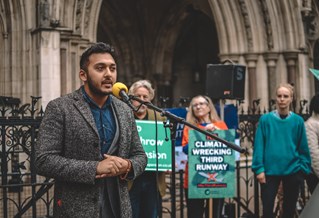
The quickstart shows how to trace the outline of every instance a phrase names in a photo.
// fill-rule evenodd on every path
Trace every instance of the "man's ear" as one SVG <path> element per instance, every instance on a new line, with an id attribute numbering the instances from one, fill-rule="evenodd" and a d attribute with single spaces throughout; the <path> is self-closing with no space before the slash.
<path id="1" fill-rule="evenodd" d="M 79 73 L 79 78 L 82 80 L 80 81 L 86 82 L 87 80 L 87 74 L 82 68 Z"/>

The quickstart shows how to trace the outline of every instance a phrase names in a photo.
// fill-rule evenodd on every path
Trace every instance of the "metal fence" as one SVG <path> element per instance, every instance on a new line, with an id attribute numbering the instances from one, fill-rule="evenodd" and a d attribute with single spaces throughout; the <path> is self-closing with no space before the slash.
<path id="1" fill-rule="evenodd" d="M 34 145 L 36 141 L 38 130 L 43 114 L 43 110 L 38 104 L 39 97 L 31 97 L 31 104 L 27 104 L 20 106 L 19 103 L 8 104 L 7 98 L 0 98 L 0 126 L 1 136 L 0 141 L 1 169 L 0 202 L 0 209 L 2 217 L 48 217 L 52 216 L 53 202 L 53 191 L 54 181 L 36 174 L 34 164 L 35 159 L 34 150 Z M 241 108 L 241 101 L 236 105 L 239 111 L 239 125 L 238 130 L 240 137 L 240 142 L 241 146 L 247 148 L 248 154 L 242 155 L 239 162 L 237 161 L 237 198 L 225 199 L 225 213 L 228 213 L 228 217 L 259 217 L 260 211 L 259 188 L 254 176 L 251 171 L 251 158 L 252 146 L 257 123 L 261 115 L 266 112 L 273 109 L 273 102 L 270 102 L 270 107 L 268 110 L 259 108 L 259 99 L 253 102 L 253 107 L 244 112 Z M 182 185 L 183 172 L 176 172 L 176 188 L 177 196 L 176 200 L 178 213 L 180 217 L 184 217 L 183 207 L 185 208 Z M 307 101 L 301 101 L 299 109 L 300 114 L 306 119 L 309 117 L 307 106 Z M 168 213 L 173 217 L 175 216 L 168 205 L 163 207 L 163 213 Z M 307 202 L 308 196 L 306 190 L 301 196 L 303 202 Z M 169 197 L 163 201 L 171 201 Z M 168 193 L 170 190 L 170 185 L 168 185 Z M 188 102 L 183 99 L 185 105 Z"/>
<path id="2" fill-rule="evenodd" d="M 1 200 L 0 211 L 2 211 L 2 217 L 48 217 L 51 213 L 53 192 L 50 188 L 54 184 L 52 180 L 36 175 L 34 164 L 34 146 L 43 113 L 43 111 L 36 108 L 39 97 L 32 97 L 32 102 L 21 106 L 18 104 L 9 104 L 10 101 L 6 98 L 1 98 L 0 107 L 0 126 L 1 136 L 0 140 L 1 150 L 1 179 L 0 194 Z"/>

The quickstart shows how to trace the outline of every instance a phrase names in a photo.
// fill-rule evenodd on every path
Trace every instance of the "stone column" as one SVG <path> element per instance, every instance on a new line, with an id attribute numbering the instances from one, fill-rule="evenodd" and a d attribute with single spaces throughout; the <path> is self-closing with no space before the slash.
<path id="1" fill-rule="evenodd" d="M 60 75 L 61 77 L 60 69 L 61 71 L 60 64 L 60 33 L 56 31 L 48 31 L 44 30 L 39 33 L 39 37 L 42 39 L 40 43 L 39 54 L 39 71 L 40 79 L 39 77 L 40 89 L 40 93 L 42 97 L 42 105 L 45 107 L 49 101 L 61 95 L 61 80 Z"/>
<path id="2" fill-rule="evenodd" d="M 290 83 L 296 85 L 297 81 L 296 70 L 296 62 L 298 58 L 298 53 L 293 51 L 291 52 L 287 51 L 289 52 L 284 52 L 284 57 L 286 62 L 288 75 L 288 83 Z"/>
<path id="3" fill-rule="evenodd" d="M 256 82 L 257 78 L 256 75 L 256 67 L 258 56 L 257 54 L 246 54 L 245 57 L 247 64 L 247 68 L 249 80 L 248 79 L 249 95 L 249 104 L 252 105 L 252 101 L 257 99 L 257 87 Z"/>
<path id="4" fill-rule="evenodd" d="M 0 41 L 0 54 L 2 58 L 1 62 L 1 67 L 0 65 L 1 71 L 4 73 L 0 73 L 0 95 L 6 96 L 12 96 L 12 76 L 10 71 L 9 62 L 10 64 L 10 59 L 8 54 L 10 53 L 9 48 L 9 36 L 7 32 L 3 32 L 2 35 L 3 39 L 1 43 Z"/>
<path id="5" fill-rule="evenodd" d="M 278 53 L 270 52 L 264 54 L 264 58 L 267 64 L 268 78 L 268 92 L 269 100 L 274 99 L 276 98 L 275 94 L 275 90 L 277 86 L 276 69 L 277 60 L 279 56 Z"/>
<path id="6" fill-rule="evenodd" d="M 296 108 L 296 106 L 299 107 L 295 104 L 300 100 L 300 94 L 298 91 L 300 88 L 299 79 L 297 74 L 296 63 L 298 59 L 298 53 L 295 51 L 287 51 L 283 53 L 286 62 L 287 70 L 287 82 L 293 85 L 294 87 L 294 95 L 293 108 Z"/>
<path id="7" fill-rule="evenodd" d="M 38 55 L 38 65 L 39 87 L 39 93 L 41 97 L 42 105 L 45 108 L 48 102 L 53 99 L 57 97 L 61 96 L 61 82 L 60 47 L 60 32 L 57 28 L 59 27 L 59 21 L 57 17 L 59 15 L 57 11 L 60 8 L 56 7 L 53 2 L 45 0 L 40 0 L 37 4 L 38 11 L 37 12 L 37 29 L 35 29 L 33 33 L 35 37 L 35 44 L 37 49 Z"/>

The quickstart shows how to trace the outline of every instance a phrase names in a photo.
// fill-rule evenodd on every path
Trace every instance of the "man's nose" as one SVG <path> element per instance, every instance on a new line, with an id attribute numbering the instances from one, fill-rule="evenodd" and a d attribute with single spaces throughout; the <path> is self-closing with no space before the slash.
<path id="1" fill-rule="evenodd" d="M 104 76 L 106 76 L 110 75 L 111 72 L 109 68 L 106 68 L 104 74 Z"/>

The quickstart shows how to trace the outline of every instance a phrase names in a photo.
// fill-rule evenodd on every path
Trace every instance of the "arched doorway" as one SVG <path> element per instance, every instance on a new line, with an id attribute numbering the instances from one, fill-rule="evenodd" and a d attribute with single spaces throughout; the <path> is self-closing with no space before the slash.
<path id="1" fill-rule="evenodd" d="M 192 97 L 199 94 L 205 94 L 206 90 L 205 83 L 206 85 L 206 64 L 219 63 L 219 56 L 218 58 L 219 51 L 218 40 L 214 22 L 206 15 L 204 13 L 189 6 L 188 9 L 190 15 L 185 22 L 177 40 L 174 53 L 172 85 L 179 88 L 173 91 L 173 96 L 175 100 L 181 97 Z"/>
<path id="2" fill-rule="evenodd" d="M 145 0 L 137 0 L 130 2 L 124 2 L 111 0 L 102 2 L 97 31 L 97 41 L 109 42 L 115 46 L 119 52 L 118 80 L 127 84 L 128 86 L 138 79 L 149 79 L 153 84 L 157 93 L 157 100 L 161 97 L 169 97 L 167 104 L 169 107 L 177 105 L 180 97 L 191 97 L 197 94 L 205 94 L 206 63 L 218 63 L 218 57 L 219 49 L 215 25 L 207 1 L 200 1 L 200 4 L 189 1 L 171 1 L 167 0 L 150 3 Z"/>

